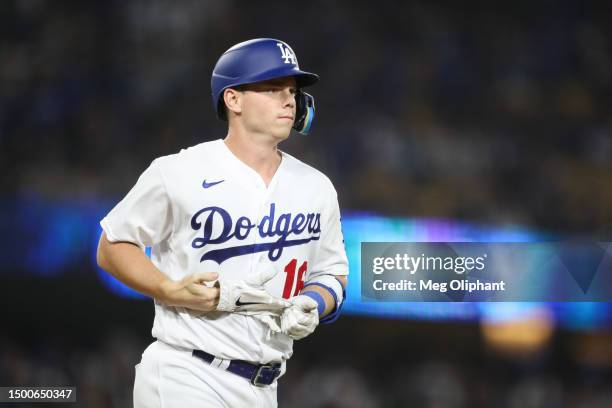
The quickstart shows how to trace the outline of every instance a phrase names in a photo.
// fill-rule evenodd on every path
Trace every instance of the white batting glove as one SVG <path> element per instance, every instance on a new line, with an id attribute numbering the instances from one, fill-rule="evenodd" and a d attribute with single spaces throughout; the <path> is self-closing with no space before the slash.
<path id="1" fill-rule="evenodd" d="M 265 290 L 264 285 L 269 281 L 274 278 L 278 271 L 274 269 L 263 271 L 250 275 L 244 281 L 234 282 L 227 282 L 220 279 L 217 283 L 220 289 L 218 306 L 217 310 L 222 311 L 249 314 L 254 314 L 258 312 L 273 312 L 280 315 L 284 309 L 291 305 L 289 302 L 281 298 L 273 296 Z"/>
<path id="2" fill-rule="evenodd" d="M 272 312 L 253 312 L 251 313 L 248 312 L 240 314 L 247 314 L 254 318 L 258 320 L 267 326 L 266 340 L 270 340 L 273 334 L 281 333 L 281 329 L 280 325 L 281 323 L 279 314 Z"/>
<path id="3" fill-rule="evenodd" d="M 281 328 L 282 332 L 295 340 L 299 340 L 313 333 L 319 322 L 319 317 L 317 309 L 317 302 L 308 296 L 300 295 L 290 299 L 291 306 L 285 309 L 281 316 Z"/>
<path id="4" fill-rule="evenodd" d="M 274 313 L 266 312 L 260 312 L 255 314 L 250 314 L 250 315 L 268 326 L 270 333 L 281 333 L 280 321 L 280 317 Z"/>

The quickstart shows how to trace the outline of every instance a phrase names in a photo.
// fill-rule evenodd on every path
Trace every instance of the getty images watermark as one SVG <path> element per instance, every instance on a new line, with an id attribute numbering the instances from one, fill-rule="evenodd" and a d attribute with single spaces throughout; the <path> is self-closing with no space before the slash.
<path id="1" fill-rule="evenodd" d="M 477 257 L 449 256 L 426 256 L 422 254 L 416 257 L 405 254 L 397 254 L 393 257 L 374 257 L 372 272 L 377 275 L 382 274 L 387 270 L 404 271 L 411 275 L 425 272 L 438 271 L 453 272 L 459 276 L 474 271 L 483 271 L 486 267 L 487 254 Z M 443 293 L 449 290 L 465 290 L 469 292 L 478 291 L 505 291 L 505 281 L 501 280 L 497 282 L 484 282 L 479 279 L 472 281 L 465 279 L 453 279 L 449 281 L 437 281 L 433 279 L 422 279 L 414 280 L 402 279 L 397 282 L 386 282 L 381 279 L 376 279 L 373 283 L 374 290 L 379 291 L 384 290 L 437 291 Z"/>
<path id="2" fill-rule="evenodd" d="M 361 246 L 361 292 L 363 300 L 394 301 L 578 301 L 612 301 L 612 243 L 472 243 L 366 243 Z"/>

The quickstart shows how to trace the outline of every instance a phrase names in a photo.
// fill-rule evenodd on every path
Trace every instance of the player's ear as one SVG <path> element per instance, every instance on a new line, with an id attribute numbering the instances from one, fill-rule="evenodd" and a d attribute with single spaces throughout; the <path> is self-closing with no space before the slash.
<path id="1" fill-rule="evenodd" d="M 241 114 L 241 92 L 235 89 L 231 88 L 226 88 L 223 93 L 223 100 L 225 105 L 227 109 L 228 117 L 230 112 L 234 112 L 236 114 Z"/>

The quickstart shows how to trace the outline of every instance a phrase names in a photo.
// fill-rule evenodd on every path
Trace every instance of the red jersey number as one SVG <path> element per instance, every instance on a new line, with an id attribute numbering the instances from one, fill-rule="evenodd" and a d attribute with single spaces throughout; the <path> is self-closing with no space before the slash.
<path id="1" fill-rule="evenodd" d="M 287 275 L 285 283 L 282 298 L 289 299 L 292 295 L 293 291 L 293 296 L 297 296 L 299 292 L 300 292 L 304 285 L 303 276 L 307 269 L 307 261 L 303 262 L 297 271 L 297 283 L 294 285 L 296 275 L 297 259 L 294 258 L 285 266 L 284 271 Z"/>

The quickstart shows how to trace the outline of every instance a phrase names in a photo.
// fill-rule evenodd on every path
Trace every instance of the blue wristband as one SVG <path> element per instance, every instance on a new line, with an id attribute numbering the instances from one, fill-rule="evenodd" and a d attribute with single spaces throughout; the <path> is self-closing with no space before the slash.
<path id="1" fill-rule="evenodd" d="M 315 301 L 317 302 L 317 307 L 318 315 L 321 316 L 324 312 L 326 308 L 326 305 L 324 300 L 321 294 L 318 293 L 313 291 L 309 291 L 301 294 L 305 296 L 309 297 Z"/>

